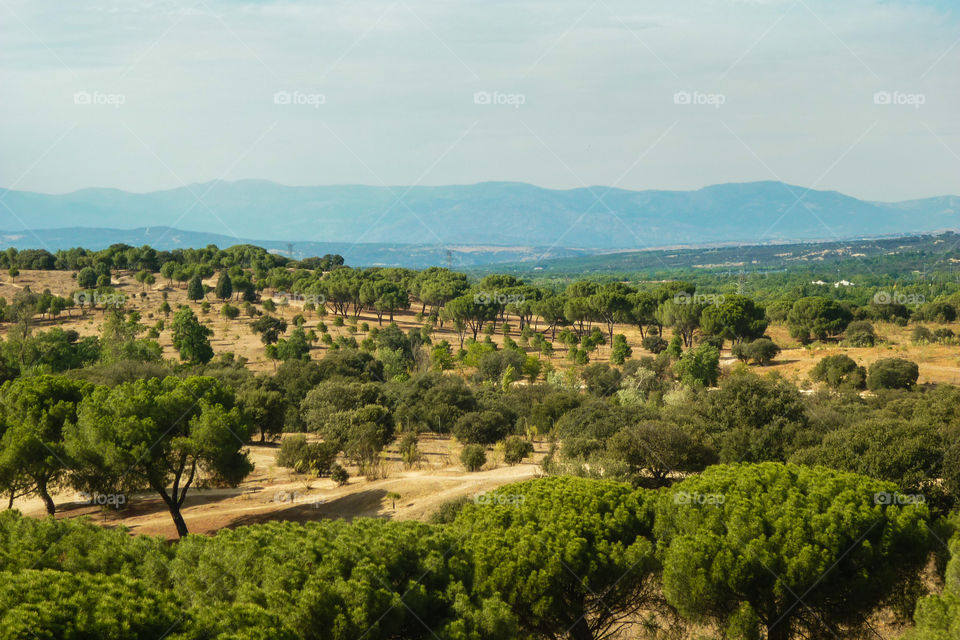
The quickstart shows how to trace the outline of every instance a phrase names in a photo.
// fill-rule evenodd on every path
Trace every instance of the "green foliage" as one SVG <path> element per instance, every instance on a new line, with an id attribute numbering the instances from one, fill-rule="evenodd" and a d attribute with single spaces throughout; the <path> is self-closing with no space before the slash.
<path id="1" fill-rule="evenodd" d="M 873 326 L 869 321 L 854 321 L 847 326 L 845 332 L 845 342 L 849 345 L 855 347 L 870 347 L 874 346 L 878 339 Z"/>
<path id="2" fill-rule="evenodd" d="M 672 423 L 648 420 L 621 429 L 609 441 L 607 447 L 607 459 L 621 462 L 626 466 L 631 479 L 640 484 L 648 477 L 657 485 L 665 484 L 670 473 L 679 472 L 691 472 L 703 470 L 711 460 L 711 453 L 693 438 L 687 429 Z"/>
<path id="3" fill-rule="evenodd" d="M 285 320 L 269 315 L 264 315 L 257 319 L 251 326 L 253 332 L 260 335 L 260 338 L 264 345 L 276 344 L 279 340 L 281 335 L 284 334 L 287 328 L 287 324 Z"/>
<path id="4" fill-rule="evenodd" d="M 619 370 L 606 364 L 600 363 L 597 363 L 584 367 L 580 374 L 586 388 L 588 392 L 598 396 L 611 396 L 618 390 L 621 380 L 621 374 Z"/>
<path id="5" fill-rule="evenodd" d="M 418 447 L 418 435 L 414 432 L 409 432 L 404 434 L 399 446 L 399 451 L 404 465 L 408 468 L 418 464 L 421 460 L 422 456 Z"/>
<path id="6" fill-rule="evenodd" d="M 623 334 L 615 334 L 613 338 L 610 360 L 613 364 L 622 365 L 626 360 L 630 358 L 632 354 L 632 350 Z"/>
<path id="7" fill-rule="evenodd" d="M 886 358 L 874 361 L 870 366 L 867 376 L 867 387 L 872 391 L 887 389 L 909 389 L 915 385 L 919 376 L 918 364 L 901 358 Z"/>
<path id="8" fill-rule="evenodd" d="M 407 638 L 477 638 L 514 637 L 511 614 L 495 597 L 481 600 L 473 595 L 471 568 L 457 551 L 458 545 L 454 532 L 420 523 L 359 519 L 350 524 L 342 520 L 308 524 L 276 523 L 222 531 L 213 537 L 191 536 L 180 543 L 170 571 L 174 582 L 193 612 L 204 637 L 322 638 L 332 640 Z"/>
<path id="9" fill-rule="evenodd" d="M 896 485 L 848 473 L 773 463 L 754 465 L 741 464 L 713 467 L 662 492 L 656 503 L 655 535 L 663 568 L 663 588 L 666 599 L 691 621 L 712 621 L 725 628 L 729 637 L 760 637 L 759 626 L 769 639 L 830 636 L 833 628 L 854 628 L 864 625 L 866 616 L 924 564 L 930 544 L 927 508 L 923 505 L 897 505 L 877 497 L 896 493 Z"/>
<path id="10" fill-rule="evenodd" d="M 483 597 L 501 597 L 516 616 L 521 637 L 603 638 L 616 629 L 618 620 L 652 604 L 651 585 L 656 567 L 652 544 L 648 538 L 651 524 L 643 514 L 642 497 L 625 485 L 567 477 L 536 480 L 507 486 L 478 497 L 475 504 L 465 504 L 453 525 L 472 557 L 477 592 Z"/>
<path id="11" fill-rule="evenodd" d="M 905 635 L 903 640 L 952 640 L 960 636 L 960 535 L 955 534 L 949 541 L 950 558 L 945 570 L 943 593 L 926 596 L 918 602 L 914 616 L 916 628 Z"/>
<path id="12" fill-rule="evenodd" d="M 668 348 L 668 342 L 658 335 L 649 335 L 642 339 L 642 347 L 654 354 L 658 354 L 664 351 Z"/>
<path id="13" fill-rule="evenodd" d="M 163 499 L 181 536 L 188 532 L 180 511 L 189 489 L 203 478 L 226 484 L 238 484 L 253 468 L 243 448 L 249 437 L 249 428 L 240 409 L 234 406 L 233 393 L 213 378 L 195 376 L 182 379 L 172 378 L 140 380 L 121 384 L 111 389 L 100 387 L 82 400 L 77 412 L 77 423 L 64 426 L 64 439 L 68 456 L 77 462 L 73 481 L 77 487 L 90 492 L 109 494 L 148 487 Z"/>
<path id="14" fill-rule="evenodd" d="M 470 472 L 475 472 L 480 470 L 486 462 L 486 456 L 485 449 L 482 445 L 472 444 L 468 444 L 461 449 L 460 460 L 466 470 Z"/>
<path id="15" fill-rule="evenodd" d="M 759 338 L 750 342 L 743 342 L 735 344 L 732 348 L 732 355 L 743 362 L 753 362 L 757 364 L 764 365 L 771 363 L 781 351 L 780 347 L 771 340 L 767 338 Z"/>
<path id="16" fill-rule="evenodd" d="M 472 444 L 492 444 L 505 438 L 512 426 L 502 413 L 488 410 L 463 414 L 453 426 L 453 434 L 462 442 Z"/>
<path id="17" fill-rule="evenodd" d="M 706 343 L 702 343 L 696 347 L 685 351 L 675 366 L 676 373 L 682 382 L 687 385 L 716 386 L 719 375 L 719 351 L 714 347 Z"/>
<path id="18" fill-rule="evenodd" d="M 173 345 L 179 353 L 182 361 L 190 363 L 207 363 L 213 358 L 213 350 L 208 339 L 213 333 L 210 328 L 200 323 L 191 309 L 184 307 L 176 313 L 171 324 Z"/>
<path id="19" fill-rule="evenodd" d="M 186 637 L 175 629 L 183 619 L 182 607 L 173 593 L 160 591 L 141 581 L 117 575 L 73 574 L 50 570 L 27 570 L 16 574 L 0 573 L 0 639 L 22 638 L 53 639 L 62 638 L 100 638 L 112 640 L 134 640 L 165 637 L 175 640 Z"/>
<path id="20" fill-rule="evenodd" d="M 291 333 L 288 339 L 280 338 L 277 343 L 276 348 L 276 353 L 277 359 L 284 361 L 309 359 L 310 346 L 307 336 L 302 327 L 296 327 Z"/>
<path id="21" fill-rule="evenodd" d="M 93 390 L 90 384 L 57 376 L 44 375 L 5 382 L 0 391 L 0 486 L 3 490 L 27 495 L 34 494 L 42 499 L 49 514 L 54 514 L 55 506 L 50 492 L 63 484 L 70 469 L 70 462 L 64 446 L 64 428 L 77 420 L 78 405 Z"/>
<path id="22" fill-rule="evenodd" d="M 82 289 L 91 289 L 97 286 L 97 273 L 90 267 L 85 267 L 78 272 L 77 277 L 77 285 Z"/>
<path id="23" fill-rule="evenodd" d="M 512 436 L 506 439 L 504 447 L 504 461 L 508 464 L 514 465 L 522 462 L 522 460 L 530 456 L 534 450 L 533 444 L 529 441 L 519 436 Z"/>
<path id="24" fill-rule="evenodd" d="M 215 294 L 217 298 L 223 301 L 228 300 L 233 294 L 233 284 L 229 274 L 225 271 L 222 271 L 215 286 Z"/>
<path id="25" fill-rule="evenodd" d="M 187 290 L 187 296 L 190 301 L 199 301 L 205 297 L 205 292 L 201 277 L 197 273 L 189 280 Z"/>
<path id="26" fill-rule="evenodd" d="M 349 481 L 349 473 L 340 465 L 336 463 L 331 465 L 330 474 L 331 479 L 339 486 L 345 486 Z"/>
<path id="27" fill-rule="evenodd" d="M 712 437 L 713 445 L 722 461 L 738 461 L 757 462 L 773 460 L 782 461 L 798 448 L 817 441 L 820 436 L 811 429 L 802 398 L 796 387 L 776 375 L 759 376 L 743 371 L 726 378 L 717 391 L 706 394 L 704 401 L 698 408 L 706 425 L 705 431 Z"/>
<path id="28" fill-rule="evenodd" d="M 796 301 L 788 315 L 787 320 L 791 336 L 804 343 L 809 342 L 811 338 L 821 340 L 837 335 L 843 332 L 852 319 L 852 315 L 850 311 L 835 301 L 821 297 L 806 297 Z"/>
<path id="29" fill-rule="evenodd" d="M 817 382 L 823 382 L 834 388 L 842 388 L 863 389 L 866 384 L 866 368 L 858 366 L 854 360 L 845 354 L 836 354 L 823 357 L 815 366 L 810 373 L 811 379 Z"/>
<path id="30" fill-rule="evenodd" d="M 277 465 L 285 468 L 294 469 L 302 456 L 303 450 L 307 447 L 308 443 L 307 437 L 302 434 L 293 434 L 282 439 L 277 453 L 275 459 Z"/>
<path id="31" fill-rule="evenodd" d="M 739 342 L 759 339 L 764 333 L 768 323 L 763 307 L 759 306 L 753 299 L 740 295 L 726 295 L 718 304 L 706 306 L 703 310 L 700 319 L 700 327 L 703 334 Z"/>
<path id="32" fill-rule="evenodd" d="M 244 413 L 249 424 L 256 430 L 260 431 L 260 441 L 265 442 L 267 438 L 276 438 L 283 432 L 284 426 L 285 405 L 282 395 L 277 391 L 258 385 L 259 386 L 243 388 L 237 395 L 237 404 Z"/>
<path id="33" fill-rule="evenodd" d="M 913 423 L 900 419 L 864 417 L 847 427 L 831 431 L 816 445 L 798 451 L 790 460 L 803 464 L 828 466 L 835 469 L 845 470 L 896 483 L 900 490 L 913 494 L 924 493 L 929 501 L 942 492 L 935 479 L 941 477 L 946 445 L 943 434 L 938 426 L 921 420 Z"/>

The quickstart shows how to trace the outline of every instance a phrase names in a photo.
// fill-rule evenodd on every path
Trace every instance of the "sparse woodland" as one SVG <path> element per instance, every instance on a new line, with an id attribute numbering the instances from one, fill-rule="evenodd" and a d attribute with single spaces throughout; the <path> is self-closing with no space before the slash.
<path id="1" fill-rule="evenodd" d="M 960 395 L 956 327 L 960 288 L 948 281 L 821 288 L 804 276 L 716 287 L 716 273 L 688 280 L 592 279 L 528 281 L 508 274 L 475 276 L 446 269 L 351 268 L 338 256 L 292 260 L 252 246 L 166 252 L 120 245 L 101 251 L 8 251 L 0 256 L 6 275 L 0 307 L 0 492 L 10 508 L 0 514 L 0 638 L 766 638 L 899 638 L 938 640 L 960 637 Z M 236 488 L 255 471 L 250 447 L 274 443 L 276 468 L 337 487 L 385 478 L 388 449 L 406 469 L 423 463 L 426 437 L 454 443 L 449 462 L 469 478 L 498 465 L 536 465 L 538 477 L 447 502 L 419 522 L 390 518 L 409 499 L 400 488 L 385 493 L 382 517 L 239 525 L 208 535 L 193 533 L 185 509 L 200 492 Z M 64 515 L 62 495 L 68 491 L 103 497 L 117 524 L 144 499 L 160 500 L 179 539 L 172 543 Z M 48 517 L 28 517 L 13 506 L 37 500 Z"/>

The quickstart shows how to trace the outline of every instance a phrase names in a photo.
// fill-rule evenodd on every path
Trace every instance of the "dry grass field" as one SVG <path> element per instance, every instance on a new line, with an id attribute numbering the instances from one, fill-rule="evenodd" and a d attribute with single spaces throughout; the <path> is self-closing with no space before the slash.
<path id="1" fill-rule="evenodd" d="M 920 383 L 960 383 L 960 348 L 950 345 L 913 345 L 910 339 L 911 328 L 880 322 L 875 329 L 886 340 L 872 348 L 853 348 L 834 343 L 816 343 L 803 347 L 789 337 L 786 326 L 774 325 L 768 329 L 769 336 L 784 349 L 775 362 L 767 367 L 753 367 L 759 371 L 775 371 L 799 384 L 803 384 L 814 365 L 822 356 L 844 352 L 859 363 L 867 366 L 876 359 L 887 357 L 903 357 L 919 363 Z M 242 315 L 233 321 L 220 316 L 221 303 L 209 295 L 210 311 L 203 315 L 200 304 L 188 301 L 185 288 L 160 282 L 147 289 L 134 281 L 132 273 L 114 278 L 114 288 L 128 297 L 127 307 L 140 311 L 143 323 L 149 327 L 164 316 L 158 311 L 164 291 L 172 308 L 187 303 L 214 332 L 211 343 L 216 353 L 230 352 L 248 359 L 248 366 L 255 372 L 273 371 L 274 363 L 266 357 L 264 346 L 250 328 L 250 319 Z M 49 271 L 23 271 L 13 283 L 5 274 L 0 281 L 0 295 L 10 300 L 25 285 L 38 292 L 48 289 L 56 295 L 69 296 L 77 287 L 69 272 Z M 54 325 L 75 330 L 82 335 L 99 335 L 103 314 L 100 310 L 84 313 L 75 309 L 55 320 L 39 321 L 39 330 Z M 355 332 L 350 334 L 351 326 L 335 327 L 332 314 L 321 319 L 316 313 L 305 312 L 306 330 L 315 329 L 322 319 L 332 337 L 352 335 L 360 342 L 367 334 L 359 328 L 365 322 L 371 327 L 377 326 L 376 315 L 365 311 L 360 314 Z M 640 331 L 633 325 L 618 325 L 614 331 L 626 335 L 636 357 L 649 354 L 640 347 Z M 416 318 L 415 308 L 395 315 L 395 321 L 403 331 L 423 326 Z M 565 346 L 556 341 L 554 353 L 550 359 L 555 367 L 562 369 L 570 366 Z M 432 338 L 435 342 L 446 338 L 456 350 L 459 336 L 449 327 L 435 329 Z M 176 359 L 177 355 L 172 346 L 169 330 L 164 330 L 158 340 L 164 350 L 164 357 Z M 292 300 L 289 306 L 279 308 L 277 313 L 289 322 L 295 314 L 303 312 L 301 303 Z M 591 362 L 607 362 L 610 354 L 610 345 L 603 345 L 591 355 Z M 323 357 L 328 347 L 318 342 L 312 349 L 311 357 L 318 359 Z M 727 348 L 722 356 L 726 367 L 734 362 Z M 518 319 L 512 317 L 513 337 L 517 338 Z M 498 330 L 492 339 L 499 344 L 504 340 Z M 7 327 L 0 327 L 0 335 L 5 335 Z M 209 279 L 206 284 L 213 286 L 216 279 Z M 946 325 L 930 325 L 931 330 Z"/>
<path id="2" fill-rule="evenodd" d="M 547 443 L 538 441 L 534 458 L 520 465 L 505 466 L 495 450 L 488 450 L 488 465 L 479 473 L 465 473 L 457 458 L 460 445 L 450 439 L 427 435 L 422 437 L 421 448 L 426 457 L 419 467 L 404 468 L 394 444 L 385 454 L 383 479 L 371 480 L 356 476 L 353 468 L 349 484 L 340 488 L 331 481 L 296 474 L 275 465 L 276 444 L 249 446 L 256 471 L 235 489 L 197 489 L 191 492 L 183 514 L 191 530 L 199 533 L 275 519 L 294 520 L 363 516 L 424 519 L 446 500 L 481 493 L 503 484 L 532 477 L 540 473 L 536 462 L 546 454 Z M 921 383 L 949 382 L 960 385 L 960 348 L 942 345 L 914 346 L 910 340 L 910 328 L 880 323 L 875 329 L 886 340 L 874 348 L 850 348 L 833 343 L 802 346 L 790 338 L 785 326 L 772 326 L 768 333 L 784 350 L 775 362 L 767 367 L 752 367 L 759 372 L 775 371 L 802 386 L 809 386 L 808 373 L 822 356 L 843 351 L 864 366 L 881 357 L 901 356 L 919 363 Z M 114 279 L 116 289 L 129 297 L 127 306 L 140 311 L 144 325 L 151 326 L 163 316 L 158 310 L 165 290 L 172 308 L 188 303 L 214 332 L 211 342 L 216 354 L 230 352 L 248 359 L 248 366 L 255 371 L 271 372 L 276 364 L 266 357 L 263 344 L 250 329 L 250 319 L 243 316 L 230 321 L 220 315 L 221 302 L 211 300 L 210 312 L 203 314 L 199 304 L 188 302 L 185 289 L 160 283 L 147 288 L 134 281 L 131 273 Z M 161 501 L 153 495 L 133 496 L 126 508 L 118 512 L 82 504 L 72 492 L 55 496 L 61 517 L 92 515 L 107 526 L 123 523 L 136 532 L 172 536 L 176 533 Z M 53 271 L 25 271 L 12 282 L 6 275 L 0 283 L 0 295 L 10 300 L 23 286 L 68 297 L 76 287 L 70 273 Z M 88 335 L 99 334 L 104 312 L 73 310 L 55 320 L 38 320 L 37 331 L 57 325 Z M 618 326 L 615 331 L 626 335 L 636 357 L 648 354 L 640 346 L 640 331 L 634 326 Z M 359 341 L 367 335 L 360 329 L 350 335 L 349 325 L 335 328 L 332 314 L 323 319 L 332 336 L 352 335 Z M 412 311 L 396 315 L 396 323 L 404 330 L 421 326 Z M 552 361 L 556 368 L 570 367 L 565 347 L 557 341 Z M 39 500 L 18 501 L 17 506 L 27 513 L 39 516 L 44 512 Z M 449 327 L 435 330 L 433 340 L 447 339 L 456 348 L 459 338 Z M 165 357 L 176 358 L 168 329 L 159 334 Z M 609 361 L 610 346 L 604 345 L 590 357 L 593 362 Z M 278 313 L 289 321 L 303 308 L 293 303 Z M 321 319 L 314 313 L 306 313 L 306 329 L 315 329 Z M 376 316 L 363 312 L 357 322 L 377 326 Z M 318 343 L 311 352 L 312 358 L 322 358 L 328 347 Z M 726 350 L 721 360 L 725 367 L 735 366 L 736 362 Z M 395 492 L 401 495 L 395 506 L 385 495 Z M 498 333 L 492 339 L 501 344 L 503 336 Z M 511 320 L 515 333 L 518 322 Z"/>

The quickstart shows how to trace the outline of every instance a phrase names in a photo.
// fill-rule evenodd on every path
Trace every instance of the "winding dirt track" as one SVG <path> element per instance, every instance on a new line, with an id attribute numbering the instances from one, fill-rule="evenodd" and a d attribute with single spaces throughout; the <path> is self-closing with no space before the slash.
<path id="1" fill-rule="evenodd" d="M 530 461 L 511 466 L 491 464 L 481 472 L 467 473 L 455 462 L 457 445 L 448 438 L 422 436 L 421 449 L 425 459 L 420 468 L 404 469 L 395 451 L 389 451 L 385 464 L 386 478 L 369 481 L 362 477 L 351 477 L 349 484 L 340 487 L 327 478 L 319 479 L 292 473 L 275 465 L 276 445 L 251 445 L 249 449 L 255 470 L 239 487 L 228 489 L 193 489 L 188 495 L 183 515 L 191 533 L 212 533 L 220 529 L 277 520 L 306 521 L 335 518 L 378 517 L 397 519 L 425 519 L 443 503 L 464 496 L 472 496 L 492 490 L 502 485 L 535 477 L 541 472 L 537 463 Z M 152 494 L 131 495 L 125 508 L 118 512 L 82 503 L 73 491 L 65 491 L 55 496 L 59 518 L 90 516 L 94 522 L 109 526 L 125 525 L 135 533 L 177 537 L 170 516 L 160 498 Z M 18 500 L 14 506 L 30 516 L 41 517 L 46 513 L 39 499 Z M 538 460 L 545 453 L 546 443 L 538 443 L 534 458 Z M 400 494 L 397 500 L 386 497 L 392 493 Z M 496 456 L 491 449 L 488 459 Z"/>

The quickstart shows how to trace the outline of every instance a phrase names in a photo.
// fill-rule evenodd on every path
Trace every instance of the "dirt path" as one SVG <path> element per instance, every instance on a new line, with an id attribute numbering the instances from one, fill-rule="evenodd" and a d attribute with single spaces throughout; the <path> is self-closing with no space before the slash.
<path id="1" fill-rule="evenodd" d="M 307 521 L 335 518 L 375 517 L 424 520 L 445 502 L 464 496 L 474 496 L 497 488 L 502 485 L 535 477 L 541 473 L 539 465 L 532 461 L 510 466 L 493 464 L 478 473 L 468 473 L 452 461 L 458 445 L 447 438 L 424 436 L 420 442 L 425 461 L 420 468 L 404 469 L 394 451 L 389 451 L 385 465 L 387 477 L 372 481 L 353 476 L 346 486 L 338 486 L 330 479 L 319 479 L 293 473 L 274 464 L 276 445 L 250 445 L 249 452 L 255 466 L 254 471 L 239 487 L 228 489 L 194 489 L 188 495 L 183 514 L 191 533 L 211 533 L 221 529 L 276 520 Z M 148 493 L 128 496 L 126 506 L 118 512 L 81 502 L 80 497 L 71 490 L 55 495 L 59 518 L 90 516 L 95 522 L 108 526 L 124 525 L 136 533 L 177 537 L 169 514 L 159 497 Z M 17 500 L 14 506 L 29 516 L 42 517 L 46 513 L 39 499 Z M 538 443 L 534 459 L 539 460 L 545 452 L 546 443 Z M 391 493 L 400 494 L 396 502 L 386 496 Z"/>

